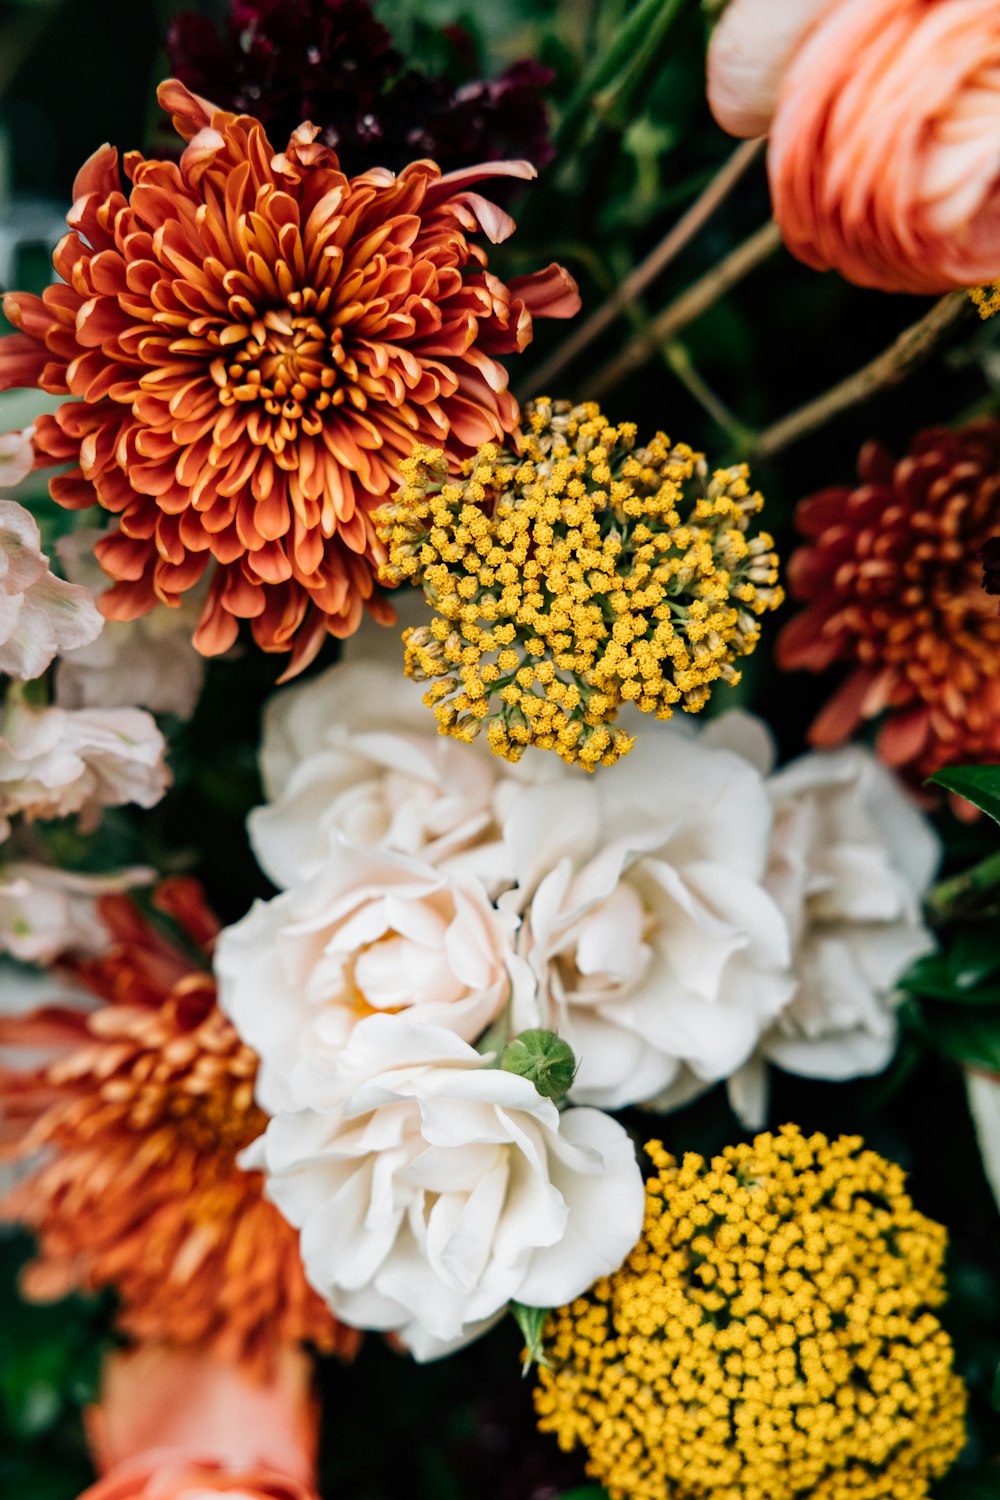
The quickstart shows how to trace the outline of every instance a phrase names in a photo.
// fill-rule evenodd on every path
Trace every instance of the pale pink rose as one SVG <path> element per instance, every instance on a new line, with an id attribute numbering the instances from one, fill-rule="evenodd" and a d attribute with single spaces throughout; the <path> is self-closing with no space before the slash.
<path id="1" fill-rule="evenodd" d="M 835 269 L 851 282 L 884 290 L 933 295 L 1000 277 L 1000 9 L 995 0 L 743 0 L 732 0 L 709 51 L 709 97 L 722 124 L 760 134 L 770 127 L 769 173 L 775 218 L 792 253 L 817 270 Z"/>
<path id="2" fill-rule="evenodd" d="M 88 645 L 98 637 L 104 623 L 89 590 L 56 577 L 50 570 L 47 557 L 42 553 L 39 529 L 29 512 L 17 502 L 0 498 L 0 672 L 24 680 L 36 679 L 48 668 L 57 654 Z M 0 477 L 15 461 L 3 452 L 0 438 Z M 20 473 L 16 464 L 11 473 Z"/>
<path id="3" fill-rule="evenodd" d="M 247 1492 L 269 1494 L 276 1478 L 288 1482 L 291 1495 L 314 1482 L 318 1430 L 316 1406 L 311 1394 L 311 1364 L 301 1349 L 285 1348 L 265 1376 L 255 1375 L 245 1366 L 212 1358 L 202 1351 L 152 1344 L 113 1354 L 104 1363 L 99 1402 L 86 1412 L 87 1435 L 97 1469 L 120 1484 L 122 1474 L 155 1476 L 156 1484 L 107 1489 L 108 1494 L 154 1494 L 172 1497 L 198 1491 L 187 1471 L 205 1469 L 210 1477 L 199 1475 L 201 1489 L 224 1492 L 237 1486 L 225 1484 L 223 1477 L 243 1473 Z M 246 1471 L 258 1471 L 257 1480 L 249 1481 Z M 106 1493 L 100 1486 L 89 1494 Z"/>

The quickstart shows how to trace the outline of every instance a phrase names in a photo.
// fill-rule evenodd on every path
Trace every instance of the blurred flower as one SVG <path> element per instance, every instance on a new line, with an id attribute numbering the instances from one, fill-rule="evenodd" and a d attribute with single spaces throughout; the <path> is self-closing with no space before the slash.
<path id="1" fill-rule="evenodd" d="M 404 1016 L 379 1015 L 361 1021 L 335 1062 L 320 1053 L 304 1061 L 296 1077 L 297 1109 L 273 1118 L 258 1150 L 268 1173 L 268 1192 L 289 1220 L 300 1227 L 303 1258 L 311 1283 L 321 1289 L 336 1314 L 364 1327 L 395 1331 L 419 1361 L 434 1358 L 470 1341 L 494 1321 L 511 1300 L 543 1308 L 573 1297 L 619 1265 L 638 1237 L 642 1218 L 643 1183 L 628 1135 L 613 1119 L 592 1109 L 559 1110 L 525 1079 L 495 1067 L 448 1029 L 414 1023 Z"/>
<path id="2" fill-rule="evenodd" d="M 319 1413 L 311 1395 L 312 1362 L 302 1349 L 283 1347 L 264 1375 L 196 1349 L 156 1343 L 113 1352 L 103 1363 L 99 1401 L 85 1412 L 87 1438 L 97 1469 L 108 1476 L 123 1467 L 156 1461 L 158 1476 L 175 1471 L 178 1464 L 219 1465 L 230 1471 L 261 1469 L 308 1486 L 314 1483 Z"/>
<path id="3" fill-rule="evenodd" d="M 25 681 L 39 677 L 51 664 L 57 654 L 88 646 L 100 633 L 104 622 L 89 591 L 84 587 L 63 581 L 51 572 L 48 559 L 41 551 L 41 539 L 38 526 L 28 511 L 15 501 L 0 499 L 0 672 Z"/>
<path id="4" fill-rule="evenodd" d="M 406 484 L 374 517 L 390 557 L 381 575 L 393 585 L 410 582 L 421 586 L 435 614 L 432 624 L 405 632 L 407 674 L 432 681 L 425 698 L 444 732 L 469 742 L 485 728 L 490 749 L 514 762 L 531 743 L 591 770 L 627 754 L 634 740 L 614 723 L 624 701 L 665 719 L 676 705 L 695 713 L 706 704 L 714 681 L 739 682 L 733 661 L 753 651 L 760 633 L 757 616 L 781 603 L 771 538 L 762 532 L 748 541 L 745 534 L 763 499 L 749 490 L 745 467 L 717 471 L 710 480 L 704 458 L 658 434 L 648 447 L 636 449 L 634 426 L 611 427 L 596 406 L 539 401 L 526 410 L 527 432 L 517 456 L 486 444 L 457 479 L 449 479 L 441 454 L 420 448 L 403 467 Z"/>
<path id="5" fill-rule="evenodd" d="M 138 709 L 127 708 L 68 711 L 57 707 L 32 708 L 19 699 L 10 698 L 0 711 L 0 838 L 10 834 L 10 818 L 19 812 L 29 820 L 79 815 L 84 830 L 94 829 L 103 808 L 131 803 L 148 808 L 159 802 L 170 783 L 170 775 L 165 763 L 165 740 L 150 715 Z"/>
<path id="6" fill-rule="evenodd" d="M 311 1486 L 263 1467 L 235 1470 L 210 1461 L 200 1462 L 157 1457 L 153 1454 L 111 1472 L 84 1491 L 78 1500 L 204 1500 L 212 1494 L 232 1495 L 233 1500 L 319 1500 Z"/>
<path id="7" fill-rule="evenodd" d="M 268 1112 L 295 1107 L 298 1065 L 321 1056 L 335 1060 L 361 1019 L 376 1012 L 404 1012 L 414 1021 L 448 1028 L 474 1043 L 507 1005 L 511 989 L 512 934 L 517 919 L 495 910 L 475 877 L 452 875 L 397 854 L 338 843 L 316 873 L 270 901 L 256 903 L 246 917 L 221 933 L 215 959 L 221 1008 L 261 1059 L 256 1098 Z"/>
<path id="8" fill-rule="evenodd" d="M 293 651 L 289 672 L 300 671 L 330 633 L 343 636 L 357 628 L 365 603 L 387 621 L 392 611 L 374 596 L 378 550 L 370 512 L 417 442 L 438 444 L 455 463 L 480 444 L 514 431 L 520 415 L 497 355 L 522 351 L 532 339 L 533 315 L 567 317 L 580 305 L 574 282 L 559 266 L 504 284 L 487 270 L 487 254 L 468 237 L 481 229 L 496 243 L 513 232 L 513 220 L 475 190 L 485 178 L 535 175 L 527 162 L 498 163 L 443 177 L 433 162 L 413 162 L 396 177 L 381 168 L 349 180 L 310 126 L 299 128 L 277 154 L 256 120 L 225 114 L 169 81 L 159 94 L 188 145 L 178 163 L 125 157 L 133 189 L 125 199 L 115 149 L 102 147 L 77 175 L 69 232 L 53 259 L 62 281 L 39 296 L 9 293 L 3 306 L 19 331 L 0 341 L 0 386 L 33 386 L 75 398 L 37 421 L 33 444 L 40 463 L 75 465 L 50 483 L 52 498 L 72 509 L 99 504 L 121 518 L 95 551 L 114 584 L 100 600 L 106 618 L 125 621 L 183 596 L 213 567 L 195 643 L 208 656 L 230 648 L 245 617 L 264 651 Z"/>
<path id="9" fill-rule="evenodd" d="M 977 559 L 983 566 L 983 574 L 982 585 L 987 593 L 995 595 L 1000 594 L 1000 536 L 993 536 L 980 547 L 976 555 Z"/>
<path id="10" fill-rule="evenodd" d="M 55 702 L 67 709 L 139 705 L 154 713 L 173 714 L 188 720 L 195 710 L 205 676 L 205 661 L 190 641 L 203 603 L 203 589 L 196 588 L 181 598 L 176 608 L 162 608 L 136 620 L 107 622 L 98 640 L 58 660 L 55 678 Z M 67 577 L 99 597 L 110 585 L 94 554 L 102 532 L 87 527 L 59 539 L 56 550 Z"/>
<path id="11" fill-rule="evenodd" d="M 788 930 L 781 912 L 764 887 L 772 814 L 762 777 L 742 759 L 670 726 L 655 726 L 612 776 L 584 780 L 573 774 L 519 793 L 505 821 L 504 832 L 518 885 L 501 903 L 522 915 L 516 948 L 534 983 L 519 983 L 514 996 L 513 1031 L 539 1026 L 555 1031 L 571 1045 L 579 1065 L 571 1099 L 609 1109 L 652 1099 L 658 1108 L 671 1108 L 742 1067 L 793 993 Z"/>
<path id="12" fill-rule="evenodd" d="M 736 134 L 770 134 L 769 172 L 774 213 L 790 251 L 817 270 L 835 269 L 858 285 L 930 295 L 993 280 L 1000 270 L 996 225 L 1000 204 L 1000 158 L 995 127 L 1000 104 L 1000 14 L 993 0 L 948 0 L 947 5 L 908 0 L 730 0 L 709 50 L 709 98 L 719 122 Z"/>
<path id="13" fill-rule="evenodd" d="M 183 11 L 170 25 L 168 48 L 173 73 L 189 88 L 238 113 L 254 114 L 276 138 L 284 138 L 304 119 L 320 126 L 322 143 L 337 149 L 352 173 L 380 165 L 398 170 L 416 157 L 429 157 L 448 169 L 511 156 L 525 157 L 541 169 L 553 156 L 542 90 L 552 77 L 551 71 L 528 59 L 513 63 L 495 80 L 473 80 L 458 86 L 406 66 L 385 27 L 373 16 L 370 0 L 230 0 L 229 13 L 219 28 L 198 14 Z"/>
<path id="14" fill-rule="evenodd" d="M 966 1397 L 948 1335 L 932 1312 L 944 1301 L 945 1230 L 914 1210 L 901 1169 L 847 1136 L 834 1142 L 787 1125 L 780 1133 L 728 1148 L 710 1162 L 690 1152 L 679 1166 L 656 1141 L 646 1147 L 657 1173 L 648 1181 L 644 1235 L 621 1269 L 548 1319 L 535 1399 L 541 1430 L 555 1433 L 563 1450 L 585 1447 L 588 1473 L 604 1484 L 613 1500 L 670 1495 L 675 1500 L 727 1500 L 738 1495 L 869 1500 L 922 1500 L 964 1447 Z"/>
<path id="15" fill-rule="evenodd" d="M 985 320 L 1000 312 L 1000 278 L 987 285 L 970 288 L 970 295 L 979 312 L 981 318 Z"/>
<path id="16" fill-rule="evenodd" d="M 746 1125 L 759 1129 L 767 1117 L 767 1062 L 798 1075 L 838 1080 L 877 1073 L 888 1065 L 896 1046 L 897 981 L 910 962 L 934 946 L 920 909 L 939 862 L 940 845 L 928 821 L 892 775 L 865 747 L 853 746 L 837 751 L 807 753 L 766 778 L 774 814 L 765 884 L 786 918 L 792 940 L 791 969 L 795 983 L 794 995 L 763 1035 L 755 1055 L 729 1080 L 730 1103 Z M 723 716 L 711 725 L 704 739 L 746 755 L 766 774 L 770 769 L 771 749 L 768 732 L 760 722 L 738 712 Z"/>
<path id="17" fill-rule="evenodd" d="M 0 950 L 24 962 L 47 965 L 66 952 L 79 956 L 95 956 L 108 948 L 110 937 L 97 916 L 99 898 L 151 882 L 153 871 L 138 867 L 107 875 L 77 873 L 21 858 L 0 861 Z"/>
<path id="18" fill-rule="evenodd" d="M 490 755 L 475 755 L 436 733 L 422 705 L 420 690 L 393 667 L 363 660 L 338 665 L 308 681 L 280 691 L 265 708 L 260 760 L 267 803 L 249 815 L 250 840 L 260 865 L 275 883 L 284 888 L 316 874 L 338 841 L 410 855 L 447 870 L 467 870 L 482 877 L 490 889 L 504 876 L 506 863 L 498 822 L 497 799 L 501 794 L 500 762 Z"/>
<path id="19" fill-rule="evenodd" d="M 920 781 L 947 764 L 1000 759 L 1000 616 L 982 584 L 977 552 L 996 533 L 1000 519 L 1000 422 L 986 419 L 957 430 L 935 429 L 917 434 L 906 457 L 896 463 L 881 445 L 867 444 L 859 460 L 860 486 L 831 488 L 800 502 L 795 522 L 807 541 L 789 560 L 790 592 L 807 606 L 781 630 L 776 651 L 781 668 L 822 671 L 838 662 L 847 662 L 851 673 L 812 725 L 812 744 L 826 747 L 846 739 L 865 719 L 882 718 L 876 747 L 881 760 Z"/>
<path id="20" fill-rule="evenodd" d="M 59 1048 L 34 1074 L 4 1075 L 0 1091 L 36 1101 L 34 1123 L 20 1110 L 25 1155 L 45 1147 L 40 1163 L 3 1203 L 3 1217 L 31 1226 L 39 1239 L 39 1258 L 28 1267 L 23 1286 L 28 1297 L 48 1301 L 76 1288 L 114 1287 L 120 1296 L 120 1327 L 133 1337 L 210 1347 L 220 1355 L 266 1367 L 280 1346 L 302 1339 L 349 1352 L 355 1337 L 335 1324 L 304 1280 L 294 1233 L 263 1195 L 263 1178 L 238 1166 L 237 1156 L 262 1130 L 267 1120 L 252 1100 L 257 1061 L 216 1007 L 212 974 L 122 897 L 108 897 L 100 908 L 114 945 L 101 957 L 63 966 L 103 1002 L 90 1011 L 62 1008 L 0 1020 L 0 1044 Z M 191 953 L 213 939 L 217 927 L 193 881 L 173 880 L 160 885 L 154 906 L 180 929 Z"/>
<path id="21" fill-rule="evenodd" d="M 6 432 L 0 435 L 0 490 L 6 491 L 19 485 L 31 471 L 34 465 L 35 457 L 33 443 L 34 426 L 29 426 L 23 429 Z"/>

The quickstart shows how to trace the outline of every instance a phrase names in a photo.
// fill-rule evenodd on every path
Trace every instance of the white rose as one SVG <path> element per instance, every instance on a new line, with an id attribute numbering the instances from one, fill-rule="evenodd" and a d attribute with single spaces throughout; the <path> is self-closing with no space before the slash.
<path id="1" fill-rule="evenodd" d="M 170 779 L 165 763 L 165 743 L 151 716 L 137 709 L 69 710 L 53 707 L 34 709 L 19 701 L 9 701 L 0 714 L 0 835 L 7 836 L 10 816 L 20 812 L 30 819 L 79 815 L 85 826 L 94 826 L 101 808 L 129 803 L 151 808 L 164 795 Z"/>
<path id="2" fill-rule="evenodd" d="M 317 870 L 339 836 L 359 844 L 396 850 L 434 863 L 474 869 L 493 887 L 504 880 L 496 804 L 501 784 L 511 781 L 502 762 L 438 734 L 422 699 L 422 688 L 388 665 L 359 662 L 337 666 L 306 683 L 286 689 L 271 699 L 265 714 L 260 766 L 269 803 L 251 813 L 248 826 L 254 851 L 264 871 L 282 888 Z"/>
<path id="3" fill-rule="evenodd" d="M 156 713 L 171 713 L 188 720 L 197 705 L 205 674 L 205 659 L 190 641 L 202 608 L 204 589 L 196 588 L 185 594 L 177 608 L 162 606 L 134 620 L 107 622 L 100 638 L 59 660 L 56 671 L 56 702 L 65 709 L 140 706 Z M 61 538 L 55 550 L 71 583 L 84 586 L 97 597 L 112 584 L 94 555 L 94 546 L 103 533 L 90 527 Z"/>
<path id="4" fill-rule="evenodd" d="M 753 1054 L 762 1033 L 787 1003 L 792 991 L 787 924 L 764 886 L 772 814 L 762 778 L 748 764 L 724 750 L 710 748 L 672 726 L 650 726 L 631 753 L 611 773 L 590 778 L 568 772 L 557 782 L 521 791 L 506 819 L 505 837 L 519 885 L 500 901 L 523 915 L 517 951 L 533 977 L 515 996 L 514 1031 L 537 1025 L 556 1030 L 573 1048 L 580 1066 L 571 1098 L 610 1109 L 650 1100 L 670 1108 L 712 1082 L 727 1078 Z"/>
<path id="5" fill-rule="evenodd" d="M 0 672 L 24 680 L 36 679 L 48 668 L 58 653 L 74 650 L 92 643 L 101 631 L 104 623 L 89 590 L 56 577 L 50 570 L 47 557 L 42 553 L 39 528 L 27 509 L 12 500 L 0 499 Z"/>
<path id="6" fill-rule="evenodd" d="M 618 1267 L 639 1238 L 644 1210 L 644 1186 L 628 1135 L 612 1118 L 589 1108 L 560 1111 L 525 1079 L 495 1068 L 449 1030 L 414 1024 L 402 1016 L 375 1016 L 359 1024 L 338 1060 L 312 1059 L 299 1076 L 300 1111 L 275 1117 L 254 1152 L 268 1174 L 268 1192 L 288 1220 L 299 1228 L 306 1275 L 340 1318 L 354 1326 L 395 1331 L 419 1360 L 434 1358 L 477 1337 L 513 1300 L 537 1307 L 560 1306 Z"/>
<path id="7" fill-rule="evenodd" d="M 853 746 L 803 755 L 766 779 L 775 814 L 766 881 L 792 933 L 792 966 L 797 987 L 792 1000 L 762 1038 L 757 1055 L 731 1082 L 732 1103 L 747 1124 L 758 1129 L 766 1117 L 768 1061 L 798 1075 L 837 1080 L 878 1073 L 888 1065 L 896 1046 L 897 981 L 907 965 L 934 946 L 920 910 L 940 858 L 939 843 L 928 822 L 892 774 L 867 748 Z M 766 771 L 769 746 L 762 725 L 745 714 L 730 714 L 712 726 L 711 739 L 739 748 Z"/>
<path id="8" fill-rule="evenodd" d="M 399 854 L 335 843 L 319 872 L 268 902 L 257 902 L 245 918 L 219 935 L 215 960 L 220 1006 L 262 1060 L 256 1092 L 268 1113 L 290 1105 L 295 1096 L 295 1074 L 301 1059 L 320 1052 L 333 1058 L 345 1044 L 359 1022 L 374 1011 L 406 1011 L 414 1020 L 447 1027 L 468 1041 L 475 1041 L 507 1004 L 511 989 L 510 965 L 516 917 L 496 911 L 475 877 L 444 872 Z"/>

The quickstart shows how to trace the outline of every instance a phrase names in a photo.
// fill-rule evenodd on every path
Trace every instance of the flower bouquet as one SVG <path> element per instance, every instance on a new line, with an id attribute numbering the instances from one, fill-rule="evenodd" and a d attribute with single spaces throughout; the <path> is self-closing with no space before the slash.
<path id="1" fill-rule="evenodd" d="M 398 1500 L 983 1500 L 1000 1493 L 1000 312 L 1000 13 L 995 0 L 514 0 L 477 13 L 455 0 L 229 0 L 212 6 L 37 0 L 0 14 L 0 107 L 10 168 L 0 201 L 0 671 L 0 1479 L 13 1500 Z"/>

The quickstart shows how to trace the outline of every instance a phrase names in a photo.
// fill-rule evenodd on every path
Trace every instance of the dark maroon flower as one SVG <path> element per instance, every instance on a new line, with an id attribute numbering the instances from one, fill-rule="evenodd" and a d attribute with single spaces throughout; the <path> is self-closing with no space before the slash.
<path id="1" fill-rule="evenodd" d="M 167 37 L 172 70 L 188 87 L 222 107 L 259 118 L 273 139 L 283 138 L 305 119 L 321 127 L 323 143 L 336 149 L 350 174 L 378 165 L 398 170 L 416 157 L 432 157 L 446 171 L 480 161 L 525 157 L 541 168 L 553 158 L 542 88 L 552 79 L 550 71 L 529 60 L 514 63 L 494 80 L 475 80 L 458 85 L 444 77 L 432 78 L 406 64 L 385 28 L 372 14 L 370 0 L 230 0 L 229 14 L 221 30 L 201 14 L 184 12 L 173 21 Z M 453 37 L 457 57 L 468 51 Z"/>

